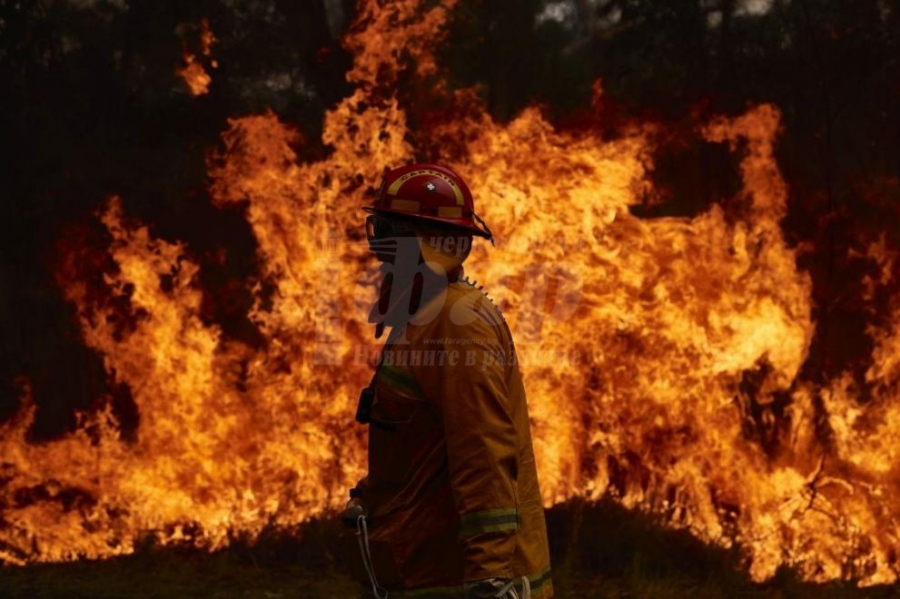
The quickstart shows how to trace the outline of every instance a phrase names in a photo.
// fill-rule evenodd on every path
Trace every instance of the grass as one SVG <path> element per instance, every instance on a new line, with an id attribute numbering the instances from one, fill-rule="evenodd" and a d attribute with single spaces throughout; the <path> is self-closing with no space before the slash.
<path id="1" fill-rule="evenodd" d="M 105 599 L 185 599 L 204 598 L 277 599 L 282 598 L 347 599 L 356 597 L 358 586 L 343 573 L 342 558 L 334 540 L 340 523 L 333 520 L 319 520 L 307 524 L 292 534 L 272 530 L 253 544 L 239 540 L 226 550 L 208 553 L 185 547 L 159 548 L 148 542 L 133 555 L 109 560 L 0 568 L 0 598 Z M 898 587 L 857 588 L 848 582 L 819 585 L 800 582 L 789 570 L 780 571 L 774 580 L 762 585 L 751 582 L 741 569 L 739 553 L 705 545 L 685 533 L 661 528 L 648 516 L 627 511 L 610 501 L 591 506 L 574 502 L 547 512 L 554 566 L 554 582 L 559 599 L 758 599 L 879 599 L 900 596 Z"/>

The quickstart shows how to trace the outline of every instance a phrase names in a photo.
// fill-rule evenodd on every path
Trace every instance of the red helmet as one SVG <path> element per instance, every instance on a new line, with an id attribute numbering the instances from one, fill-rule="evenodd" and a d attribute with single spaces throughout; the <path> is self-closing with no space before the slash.
<path id="1" fill-rule="evenodd" d="M 374 204 L 363 208 L 367 212 L 378 214 L 389 214 L 426 220 L 462 228 L 474 234 L 493 241 L 492 233 L 481 218 L 475 214 L 472 195 L 468 187 L 459 175 L 449 168 L 433 164 L 419 163 L 393 169 L 385 168 L 383 181 Z"/>

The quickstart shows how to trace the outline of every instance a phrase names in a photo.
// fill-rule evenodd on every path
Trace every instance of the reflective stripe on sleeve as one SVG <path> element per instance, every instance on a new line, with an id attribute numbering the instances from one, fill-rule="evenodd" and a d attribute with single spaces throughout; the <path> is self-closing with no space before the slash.
<path id="1" fill-rule="evenodd" d="M 531 587 L 532 599 L 539 599 L 543 597 L 548 597 L 552 596 L 553 590 L 553 586 L 550 567 L 549 566 L 542 571 L 538 573 L 527 576 Z"/>
<path id="2" fill-rule="evenodd" d="M 460 520 L 460 530 L 459 537 L 466 538 L 482 533 L 505 531 L 514 531 L 518 529 L 518 517 L 516 508 L 501 508 L 463 514 Z"/>

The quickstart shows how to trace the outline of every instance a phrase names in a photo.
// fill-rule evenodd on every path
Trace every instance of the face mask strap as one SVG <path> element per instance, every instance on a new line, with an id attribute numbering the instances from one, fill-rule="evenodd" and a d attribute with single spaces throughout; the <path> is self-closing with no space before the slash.
<path id="1" fill-rule="evenodd" d="M 494 236 L 491 231 L 483 219 L 472 211 L 472 216 L 478 223 L 486 234 L 488 239 L 491 243 L 493 248 L 495 246 Z"/>

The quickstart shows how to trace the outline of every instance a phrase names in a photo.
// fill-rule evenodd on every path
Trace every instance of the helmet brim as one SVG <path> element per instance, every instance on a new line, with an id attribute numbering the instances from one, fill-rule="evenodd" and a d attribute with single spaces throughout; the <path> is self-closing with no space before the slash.
<path id="1" fill-rule="evenodd" d="M 370 206 L 365 206 L 361 209 L 368 213 L 390 216 L 412 221 L 423 221 L 436 224 L 451 229 L 457 229 L 473 235 L 487 239 L 492 239 L 492 235 L 488 232 L 481 229 L 475 226 L 471 226 L 462 219 L 455 223 L 455 219 L 444 217 L 432 217 L 425 215 L 412 214 L 407 212 L 385 209 L 381 209 Z"/>

